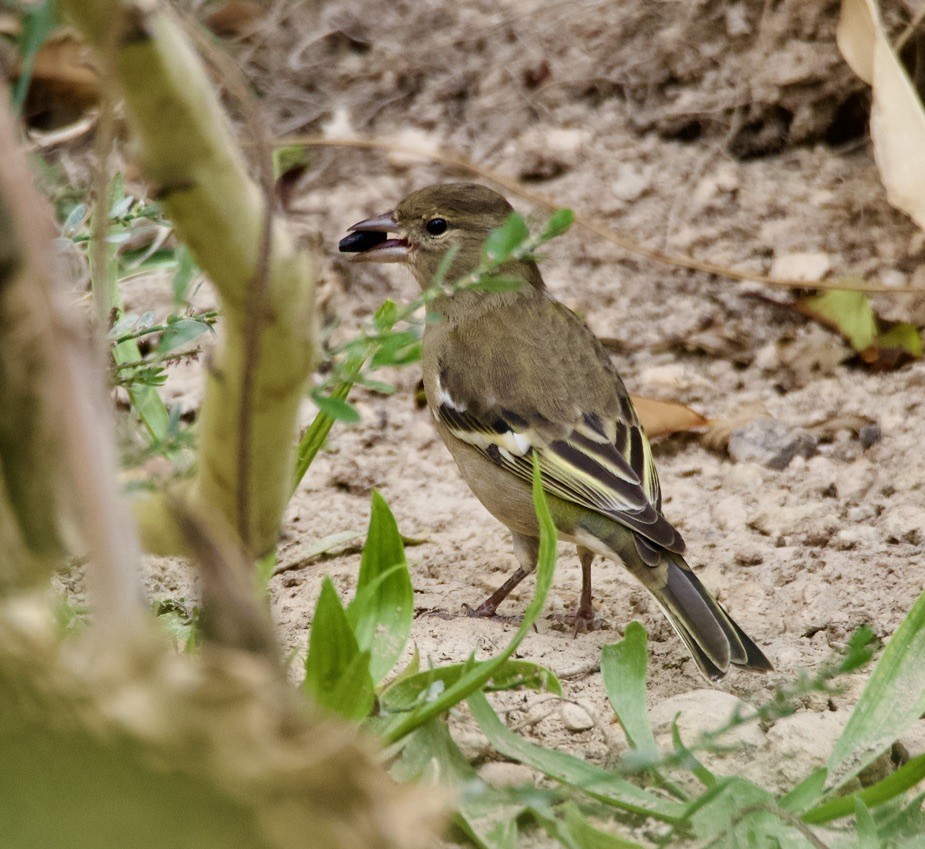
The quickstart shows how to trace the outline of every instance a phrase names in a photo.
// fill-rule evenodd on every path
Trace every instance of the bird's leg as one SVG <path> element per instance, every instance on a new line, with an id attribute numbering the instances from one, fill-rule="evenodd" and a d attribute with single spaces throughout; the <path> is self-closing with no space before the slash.
<path id="1" fill-rule="evenodd" d="M 496 590 L 483 602 L 476 608 L 472 608 L 468 605 L 464 605 L 467 615 L 471 617 L 491 618 L 495 616 L 497 608 L 525 577 L 536 568 L 539 550 L 539 540 L 514 533 L 513 537 L 515 557 L 520 565 L 518 569 Z"/>
<path id="2" fill-rule="evenodd" d="M 578 607 L 570 613 L 553 617 L 559 622 L 573 627 L 575 636 L 583 632 L 605 629 L 609 626 L 604 620 L 596 616 L 594 610 L 592 602 L 591 577 L 591 566 L 595 556 L 593 552 L 579 545 L 577 549 L 582 572 L 582 587 Z"/>

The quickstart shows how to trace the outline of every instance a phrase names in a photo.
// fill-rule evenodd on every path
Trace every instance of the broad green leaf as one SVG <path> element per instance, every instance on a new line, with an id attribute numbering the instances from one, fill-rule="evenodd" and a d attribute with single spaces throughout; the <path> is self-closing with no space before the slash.
<path id="1" fill-rule="evenodd" d="M 394 331 L 381 335 L 375 340 L 377 346 L 370 359 L 370 369 L 375 369 L 387 366 L 396 366 L 405 365 L 419 360 L 421 356 L 421 343 L 417 331 Z"/>
<path id="2" fill-rule="evenodd" d="M 394 300 L 390 299 L 386 299 L 380 306 L 374 315 L 374 323 L 379 332 L 391 330 L 397 320 L 398 314 L 398 309 Z"/>
<path id="3" fill-rule="evenodd" d="M 877 783 L 855 793 L 839 797 L 823 803 L 806 812 L 801 818 L 808 823 L 823 823 L 854 814 L 856 798 L 870 808 L 883 804 L 899 796 L 918 784 L 925 778 L 925 755 L 919 755 Z"/>
<path id="4" fill-rule="evenodd" d="M 392 773 L 400 782 L 415 781 L 437 783 L 453 793 L 455 810 L 452 822 L 481 849 L 515 849 L 517 836 L 516 819 L 526 807 L 512 800 L 485 782 L 469 764 L 453 740 L 443 719 L 437 717 L 417 729 L 406 738 L 400 757 L 392 768 Z"/>
<path id="5" fill-rule="evenodd" d="M 907 322 L 897 322 L 878 336 L 877 343 L 880 348 L 892 348 L 901 350 L 916 358 L 921 358 L 923 354 L 923 345 L 921 333 L 915 325 Z"/>
<path id="6" fill-rule="evenodd" d="M 369 653 L 360 649 L 337 593 L 329 578 L 325 577 L 312 621 L 308 653 L 305 664 L 306 675 L 301 689 L 319 704 L 349 719 L 358 720 L 368 715 L 374 702 L 374 687 L 369 671 Z"/>
<path id="7" fill-rule="evenodd" d="M 857 843 L 858 849 L 882 849 L 882 844 L 879 839 L 877 827 L 866 805 L 859 798 L 855 797 L 854 813 L 855 817 L 855 830 L 858 838 Z"/>
<path id="8" fill-rule="evenodd" d="M 411 712 L 394 718 L 378 729 L 382 738 L 387 744 L 396 742 L 422 724 L 439 715 L 481 688 L 517 649 L 543 608 L 547 594 L 552 583 L 556 559 L 556 529 L 551 517 L 543 490 L 540 468 L 534 455 L 532 495 L 540 530 L 540 541 L 536 575 L 536 587 L 533 599 L 525 612 L 521 623 L 508 646 L 494 658 L 476 663 L 455 682 L 434 699 Z"/>
<path id="9" fill-rule="evenodd" d="M 83 222 L 89 209 L 85 203 L 78 203 L 73 208 L 65 220 L 62 226 L 62 234 L 68 237 L 72 236 Z"/>
<path id="10" fill-rule="evenodd" d="M 390 671 L 403 650 L 409 636 L 413 617 L 413 589 L 405 557 L 404 548 L 395 520 L 386 502 L 378 492 L 374 491 L 368 532 L 362 556 L 356 596 L 347 609 L 347 617 L 360 648 L 371 652 L 370 672 L 374 683 L 378 683 Z M 375 584 L 375 589 L 372 593 L 363 592 Z"/>
<path id="11" fill-rule="evenodd" d="M 428 698 L 438 694 L 454 683 L 469 670 L 471 664 L 459 663 L 422 671 L 389 685 L 380 695 L 380 705 L 383 713 L 393 713 L 411 710 Z M 526 660 L 508 660 L 490 677 L 483 687 L 484 691 L 527 689 L 550 692 L 558 695 L 562 693 L 561 685 L 552 670 Z"/>
<path id="12" fill-rule="evenodd" d="M 778 808 L 774 796 L 756 785 L 742 778 L 732 778 L 726 780 L 711 796 L 708 803 L 701 806 L 691 818 L 694 833 L 702 845 L 740 847 L 751 849 L 811 849 L 811 845 L 801 832 L 798 826 L 787 821 L 788 815 Z"/>
<path id="13" fill-rule="evenodd" d="M 345 400 L 334 395 L 330 396 L 325 396 L 315 391 L 312 395 L 312 399 L 321 412 L 332 419 L 352 424 L 361 421 L 360 413 L 349 403 Z"/>
<path id="14" fill-rule="evenodd" d="M 484 250 L 485 256 L 493 262 L 499 263 L 505 260 L 529 238 L 529 232 L 523 217 L 516 213 L 512 213 L 501 227 L 497 228 L 490 233 L 485 243 Z"/>
<path id="15" fill-rule="evenodd" d="M 572 210 L 564 207 L 553 212 L 548 221 L 541 237 L 543 241 L 547 241 L 557 237 L 565 233 L 572 225 L 574 221 L 574 214 Z"/>
<path id="16" fill-rule="evenodd" d="M 208 323 L 202 320 L 182 317 L 169 320 L 166 329 L 162 332 L 158 348 L 158 353 L 163 354 L 180 347 L 196 338 L 211 329 Z"/>
<path id="17" fill-rule="evenodd" d="M 499 753 L 540 771 L 563 783 L 581 790 L 596 800 L 619 809 L 637 813 L 667 822 L 679 822 L 684 815 L 685 806 L 665 799 L 640 788 L 618 775 L 567 753 L 543 747 L 527 740 L 508 729 L 495 713 L 484 694 L 477 692 L 469 696 L 468 704 L 477 723 L 492 745 Z"/>
<path id="18" fill-rule="evenodd" d="M 634 620 L 626 627 L 623 639 L 617 643 L 603 647 L 601 655 L 601 671 L 608 698 L 631 746 L 646 755 L 652 757 L 657 755 L 658 750 L 648 717 L 646 695 L 647 637 L 644 626 Z"/>
<path id="19" fill-rule="evenodd" d="M 873 309 L 866 294 L 860 291 L 831 289 L 818 294 L 799 299 L 795 305 L 796 309 L 843 335 L 857 352 L 863 351 L 875 342 L 877 335 L 877 324 Z"/>
<path id="20" fill-rule="evenodd" d="M 925 712 L 925 592 L 917 600 L 889 641 L 829 758 L 827 788 L 832 789 L 840 787 L 879 756 Z"/>

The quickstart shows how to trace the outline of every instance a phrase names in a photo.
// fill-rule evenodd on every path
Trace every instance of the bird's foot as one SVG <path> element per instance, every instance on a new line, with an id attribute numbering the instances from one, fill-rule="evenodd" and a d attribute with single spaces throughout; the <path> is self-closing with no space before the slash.
<path id="1" fill-rule="evenodd" d="M 571 630 L 576 638 L 579 633 L 593 632 L 599 630 L 607 630 L 611 627 L 608 622 L 602 618 L 597 616 L 592 607 L 584 608 L 580 606 L 567 614 L 551 614 L 546 618 L 551 621 L 554 629 L 564 631 Z"/>
<path id="2" fill-rule="evenodd" d="M 467 617 L 474 618 L 479 618 L 492 619 L 503 622 L 515 624 L 519 624 L 522 620 L 523 616 L 514 616 L 500 615 L 496 613 L 496 606 L 483 601 L 478 607 L 474 608 L 467 604 L 463 604 L 463 609 Z"/>

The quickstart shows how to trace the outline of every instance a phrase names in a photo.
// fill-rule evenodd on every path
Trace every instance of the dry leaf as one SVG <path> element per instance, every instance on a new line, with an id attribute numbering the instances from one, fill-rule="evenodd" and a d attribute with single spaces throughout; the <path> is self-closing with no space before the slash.
<path id="1" fill-rule="evenodd" d="M 712 449 L 720 449 L 727 445 L 732 432 L 757 419 L 768 417 L 769 413 L 763 402 L 757 401 L 741 407 L 729 415 L 709 421 L 707 429 L 703 436 L 703 443 Z"/>
<path id="2" fill-rule="evenodd" d="M 30 124 L 45 129 L 55 128 L 75 121 L 82 117 L 87 110 L 98 102 L 100 95 L 100 78 L 87 45 L 69 28 L 61 28 L 54 31 L 37 53 L 30 83 L 25 110 Z M 18 76 L 20 68 L 14 69 L 14 77 Z"/>
<path id="3" fill-rule="evenodd" d="M 710 420 L 682 404 L 675 402 L 667 402 L 643 397 L 631 396 L 631 399 L 648 437 L 653 439 L 679 432 L 697 430 L 710 425 Z"/>
<path id="4" fill-rule="evenodd" d="M 870 129 L 875 159 L 890 203 L 911 217 L 921 228 L 925 229 L 925 111 L 912 83 L 885 36 L 877 7 L 872 0 L 842 0 L 841 15 L 837 32 L 837 43 L 843 55 L 856 74 L 873 87 Z"/>

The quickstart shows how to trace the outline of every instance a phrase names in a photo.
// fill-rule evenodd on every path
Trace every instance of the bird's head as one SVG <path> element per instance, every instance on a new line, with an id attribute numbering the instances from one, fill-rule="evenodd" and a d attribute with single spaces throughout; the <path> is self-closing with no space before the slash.
<path id="1" fill-rule="evenodd" d="M 480 262 L 485 241 L 491 231 L 503 225 L 514 210 L 503 196 L 481 185 L 468 183 L 450 183 L 430 186 L 411 193 L 392 210 L 360 222 L 349 228 L 351 233 L 339 242 L 340 252 L 353 253 L 352 262 L 400 262 L 408 264 L 423 290 L 431 286 L 448 251 L 455 249 L 455 256 L 445 278 L 451 281 L 460 278 L 474 269 Z M 507 269 L 520 272 L 535 286 L 534 277 L 539 277 L 532 262 L 524 262 L 524 270 Z"/>

